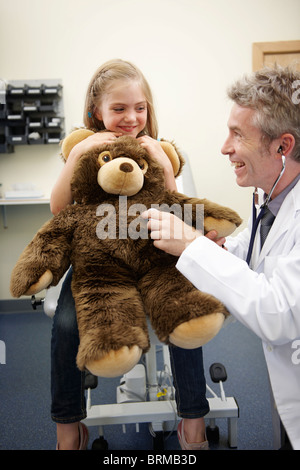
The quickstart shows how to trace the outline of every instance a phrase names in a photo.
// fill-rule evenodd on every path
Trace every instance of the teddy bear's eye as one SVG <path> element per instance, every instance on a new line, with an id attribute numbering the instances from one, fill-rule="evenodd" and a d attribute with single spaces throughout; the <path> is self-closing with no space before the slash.
<path id="1" fill-rule="evenodd" d="M 141 160 L 137 161 L 138 166 L 139 166 L 143 173 L 144 174 L 146 173 L 148 166 L 147 162 L 143 159 L 139 159 Z"/>
<path id="2" fill-rule="evenodd" d="M 111 155 L 109 151 L 105 151 L 103 152 L 99 155 L 98 160 L 100 164 L 100 165 L 108 162 L 112 160 L 112 159 Z"/>

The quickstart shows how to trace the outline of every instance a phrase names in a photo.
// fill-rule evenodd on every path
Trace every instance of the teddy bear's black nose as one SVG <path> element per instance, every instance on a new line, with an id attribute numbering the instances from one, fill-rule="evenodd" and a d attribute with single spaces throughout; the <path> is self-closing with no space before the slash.
<path id="1" fill-rule="evenodd" d="M 131 163 L 125 162 L 123 163 L 121 163 L 120 167 L 119 167 L 121 171 L 125 172 L 126 173 L 132 172 L 133 170 L 133 165 Z"/>

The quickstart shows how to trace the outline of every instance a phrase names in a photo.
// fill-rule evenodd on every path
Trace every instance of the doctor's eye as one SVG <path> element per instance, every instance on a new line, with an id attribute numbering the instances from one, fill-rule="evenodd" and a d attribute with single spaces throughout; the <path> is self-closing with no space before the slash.
<path id="1" fill-rule="evenodd" d="M 100 164 L 101 165 L 102 165 L 112 160 L 112 159 L 111 155 L 109 151 L 105 151 L 103 152 L 99 155 L 98 160 Z"/>

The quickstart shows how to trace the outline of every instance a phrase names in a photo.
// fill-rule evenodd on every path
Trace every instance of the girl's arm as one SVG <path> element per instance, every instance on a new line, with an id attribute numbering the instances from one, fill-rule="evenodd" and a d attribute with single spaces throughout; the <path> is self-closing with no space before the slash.
<path id="1" fill-rule="evenodd" d="M 154 158 L 163 166 L 166 185 L 166 189 L 177 191 L 177 188 L 175 179 L 172 165 L 169 159 L 163 150 L 159 142 L 149 136 L 143 136 L 137 139 L 140 142 L 141 146 L 145 148 L 153 158 Z"/>
<path id="2" fill-rule="evenodd" d="M 57 181 L 54 186 L 51 194 L 50 205 L 51 212 L 55 215 L 68 205 L 73 203 L 73 200 L 71 190 L 71 182 L 76 164 L 81 155 L 99 145 L 113 142 L 120 135 L 112 132 L 99 132 L 90 136 L 73 147 Z"/>

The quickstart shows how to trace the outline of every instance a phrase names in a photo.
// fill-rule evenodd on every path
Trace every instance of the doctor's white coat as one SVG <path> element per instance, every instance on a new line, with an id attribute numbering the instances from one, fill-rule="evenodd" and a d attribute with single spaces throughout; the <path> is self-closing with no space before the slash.
<path id="1" fill-rule="evenodd" d="M 200 237 L 190 244 L 178 260 L 177 269 L 200 290 L 210 293 L 222 301 L 235 318 L 248 327 L 262 339 L 264 352 L 268 369 L 274 397 L 279 414 L 294 449 L 300 450 L 300 180 L 285 198 L 264 245 L 260 253 L 260 245 L 259 228 L 254 247 L 250 269 L 245 261 L 250 240 L 251 226 L 236 236 L 228 238 L 226 245 L 228 251 L 222 249 L 205 237 Z"/>

